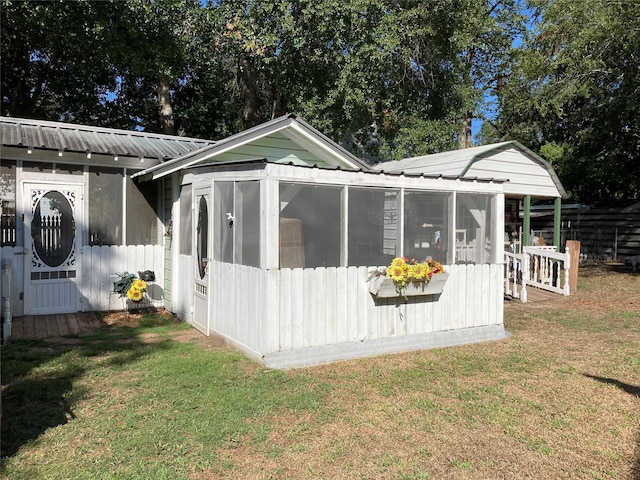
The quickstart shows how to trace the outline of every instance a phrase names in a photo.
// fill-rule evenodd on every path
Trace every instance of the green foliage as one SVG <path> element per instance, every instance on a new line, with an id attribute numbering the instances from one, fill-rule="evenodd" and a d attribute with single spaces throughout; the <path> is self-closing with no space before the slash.
<path id="1" fill-rule="evenodd" d="M 637 54 L 640 50 L 640 2 L 611 2 L 584 0 L 538 0 L 531 3 L 534 23 L 519 52 L 511 74 L 499 94 L 501 110 L 494 138 L 515 138 L 543 154 L 551 154 L 555 167 L 565 187 L 577 201 L 610 204 L 640 200 L 640 164 L 637 160 L 640 150 L 640 90 L 636 87 L 640 82 L 640 65 Z"/>
<path id="2" fill-rule="evenodd" d="M 225 0 L 202 3 L 198 0 L 126 0 L 57 2 L 5 0 L 1 12 L 1 114 L 179 134 L 218 139 L 292 111 L 368 162 L 425 154 L 469 145 L 472 119 L 485 120 L 479 139 L 485 143 L 515 138 L 551 161 L 573 201 L 609 204 L 640 200 L 640 89 L 640 35 L 640 2 L 576 0 L 440 0 L 431 2 L 384 0 L 351 0 L 287 1 Z"/>
<path id="3" fill-rule="evenodd" d="M 355 153 L 372 162 L 391 156 L 416 155 L 454 146 L 462 119 L 480 115 L 483 93 L 504 62 L 503 47 L 510 44 L 518 16 L 513 14 L 514 0 L 501 0 L 490 9 L 483 0 L 445 0 L 433 2 L 378 0 L 295 2 L 242 0 L 222 0 L 203 5 L 197 0 L 38 2 L 6 1 L 2 13 L 2 55 L 3 61 L 2 82 L 2 114 L 165 132 L 172 125 L 179 134 L 217 139 L 288 112 L 295 112 Z M 172 108 L 171 118 L 158 114 L 159 106 Z M 169 89 L 170 99 L 160 96 L 164 86 Z"/>
<path id="4" fill-rule="evenodd" d="M 115 273 L 114 275 L 118 277 L 113 283 L 113 292 L 118 294 L 122 297 L 126 296 L 133 283 L 137 279 L 137 275 L 126 272 L 122 273 Z"/>

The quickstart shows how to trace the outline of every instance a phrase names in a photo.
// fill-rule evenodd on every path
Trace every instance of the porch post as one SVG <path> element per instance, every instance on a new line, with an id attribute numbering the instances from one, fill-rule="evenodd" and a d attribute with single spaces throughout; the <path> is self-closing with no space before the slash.
<path id="1" fill-rule="evenodd" d="M 504 214 L 495 216 L 496 220 L 491 233 L 492 253 L 495 263 L 504 263 L 504 235 L 505 229 Z M 505 212 L 505 198 L 504 194 L 493 195 L 493 203 L 492 207 L 494 212 Z"/>
<path id="2" fill-rule="evenodd" d="M 556 248 L 556 251 L 560 252 L 561 232 L 561 197 L 556 197 L 554 205 L 554 234 L 553 243 Z"/>
<path id="3" fill-rule="evenodd" d="M 349 217 L 348 212 L 349 208 L 349 190 L 346 185 L 342 187 L 341 194 L 341 229 L 340 262 L 340 266 L 348 267 L 348 234 L 349 236 L 348 227 Z"/>
<path id="4" fill-rule="evenodd" d="M 260 244 L 260 260 L 261 268 L 266 270 L 269 269 L 279 268 L 279 182 L 271 178 L 261 179 L 260 198 L 261 205 Z"/>
<path id="5" fill-rule="evenodd" d="M 523 241 L 522 248 L 529 246 L 530 242 L 530 222 L 531 200 L 531 196 L 527 194 L 524 198 L 523 206 L 524 206 L 523 232 Z"/>

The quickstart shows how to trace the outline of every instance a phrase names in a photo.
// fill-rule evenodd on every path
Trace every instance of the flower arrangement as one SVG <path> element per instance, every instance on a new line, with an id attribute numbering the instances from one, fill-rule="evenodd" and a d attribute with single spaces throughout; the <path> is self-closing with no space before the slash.
<path id="1" fill-rule="evenodd" d="M 378 298 L 386 298 L 402 296 L 407 300 L 408 296 L 437 295 L 442 292 L 449 275 L 439 262 L 429 259 L 421 262 L 403 257 L 394 258 L 389 267 L 382 267 L 370 272 L 368 281 L 369 285 L 369 292 Z"/>
<path id="2" fill-rule="evenodd" d="M 121 298 L 125 296 L 130 300 L 134 302 L 138 302 L 142 300 L 147 287 L 147 284 L 143 279 L 137 278 L 135 274 L 126 272 L 122 273 L 117 273 L 113 276 L 117 279 L 113 283 L 113 291 L 120 294 Z"/>
<path id="3" fill-rule="evenodd" d="M 136 279 L 132 284 L 127 292 L 127 298 L 135 302 L 141 301 L 146 290 L 147 284 L 144 280 L 140 279 Z"/>
<path id="4" fill-rule="evenodd" d="M 421 263 L 417 262 L 414 258 L 410 260 L 405 257 L 396 257 L 384 271 L 384 275 L 393 281 L 398 291 L 400 291 L 406 287 L 409 282 L 428 282 L 434 274 L 444 273 L 442 265 L 436 261 L 428 259 Z"/>

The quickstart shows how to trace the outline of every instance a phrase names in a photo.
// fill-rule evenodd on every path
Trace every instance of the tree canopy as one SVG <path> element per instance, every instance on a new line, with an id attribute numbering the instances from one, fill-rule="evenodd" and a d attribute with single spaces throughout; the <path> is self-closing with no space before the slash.
<path id="1" fill-rule="evenodd" d="M 497 122 L 485 130 L 485 140 L 516 139 L 538 151 L 553 164 L 566 188 L 575 200 L 588 203 L 613 204 L 640 200 L 640 2 L 629 0 L 537 0 L 530 3 L 532 24 L 500 90 L 496 92 L 500 106 Z"/>
<path id="2" fill-rule="evenodd" d="M 297 0 L 129 0 L 27 1 L 1 0 L 2 114 L 218 139 L 288 112 L 295 112 L 360 157 L 372 162 L 471 146 L 471 120 L 485 120 L 480 141 L 517 139 L 551 161 L 574 198 L 583 201 L 636 200 L 638 175 L 638 74 L 640 3 L 629 0 L 453 0 Z"/>

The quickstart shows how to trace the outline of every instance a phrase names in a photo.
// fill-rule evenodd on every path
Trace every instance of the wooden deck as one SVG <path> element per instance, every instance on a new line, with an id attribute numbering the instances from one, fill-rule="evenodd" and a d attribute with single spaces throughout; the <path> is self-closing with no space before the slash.
<path id="1" fill-rule="evenodd" d="M 91 335 L 104 326 L 98 320 L 94 312 L 79 312 L 77 313 L 61 314 L 30 316 L 17 317 L 13 318 L 11 331 L 12 335 L 12 339 L 39 339 L 51 337 L 74 335 Z"/>
<path id="2" fill-rule="evenodd" d="M 558 301 L 566 297 L 559 294 L 530 285 L 527 285 L 527 301 L 522 305 L 532 304 L 554 302 Z M 516 298 L 513 298 L 505 294 L 505 301 L 520 301 Z M 520 289 L 522 285 L 518 284 L 517 285 L 518 292 Z"/>

